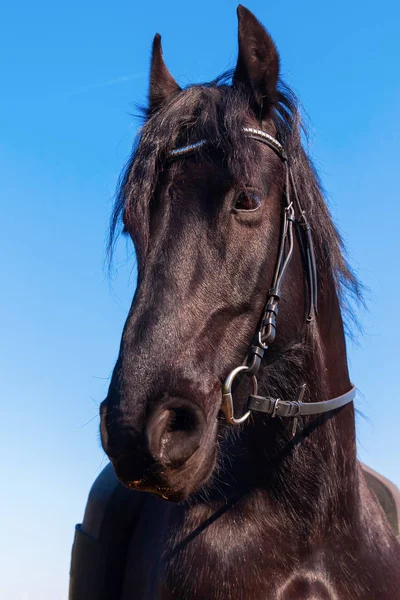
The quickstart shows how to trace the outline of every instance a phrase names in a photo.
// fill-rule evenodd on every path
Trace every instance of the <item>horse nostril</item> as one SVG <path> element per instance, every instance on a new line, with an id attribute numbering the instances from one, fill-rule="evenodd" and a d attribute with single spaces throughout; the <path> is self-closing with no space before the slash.
<path id="1" fill-rule="evenodd" d="M 170 402 L 161 407 L 151 416 L 147 425 L 147 435 L 150 452 L 156 460 L 167 466 L 178 467 L 188 460 L 200 446 L 202 436 L 205 429 L 205 418 L 202 411 L 197 407 L 185 402 L 175 400 L 174 404 Z"/>
<path id="2" fill-rule="evenodd" d="M 167 426 L 170 432 L 189 431 L 195 428 L 196 424 L 196 419 L 193 414 L 186 409 L 181 407 L 180 407 L 170 409 L 170 419 Z"/>

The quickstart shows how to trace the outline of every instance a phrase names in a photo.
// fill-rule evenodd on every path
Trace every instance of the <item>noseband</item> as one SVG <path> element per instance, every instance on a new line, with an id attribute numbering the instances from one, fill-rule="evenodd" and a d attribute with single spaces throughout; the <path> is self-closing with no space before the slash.
<path id="1" fill-rule="evenodd" d="M 286 151 L 279 141 L 263 130 L 244 126 L 243 131 L 246 136 L 266 145 L 276 153 L 285 165 L 285 183 L 283 193 L 285 204 L 283 211 L 283 222 L 279 246 L 278 257 L 271 285 L 261 319 L 252 344 L 247 354 L 246 363 L 233 369 L 226 379 L 223 388 L 221 409 L 230 425 L 239 425 L 248 419 L 252 411 L 264 413 L 273 417 L 293 418 L 292 435 L 296 430 L 298 417 L 305 415 L 317 415 L 335 410 L 353 401 L 356 393 L 354 386 L 344 395 L 320 402 L 302 402 L 306 388 L 306 384 L 301 385 L 297 401 L 287 401 L 269 396 L 259 396 L 256 376 L 265 352 L 274 341 L 276 336 L 276 323 L 282 283 L 293 254 L 293 227 L 295 223 L 300 227 L 305 253 L 309 298 L 306 322 L 311 322 L 318 312 L 318 294 L 317 271 L 311 228 L 306 213 L 301 204 Z M 240 417 L 235 417 L 232 396 L 232 385 L 239 372 L 253 378 L 253 392 L 249 397 L 247 411 Z M 207 140 L 201 140 L 196 143 L 172 150 L 169 154 L 170 159 L 178 158 L 191 154 L 207 144 Z M 294 194 L 291 200 L 291 189 Z"/>

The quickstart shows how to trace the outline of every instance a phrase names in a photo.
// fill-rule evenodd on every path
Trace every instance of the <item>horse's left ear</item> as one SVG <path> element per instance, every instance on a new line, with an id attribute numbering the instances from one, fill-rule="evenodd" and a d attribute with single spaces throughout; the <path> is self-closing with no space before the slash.
<path id="1" fill-rule="evenodd" d="M 179 92 L 182 91 L 180 87 L 172 76 L 165 64 L 163 57 L 161 42 L 161 36 L 156 34 L 153 41 L 150 75 L 149 96 L 149 107 L 148 109 L 149 115 L 153 114 L 158 108 Z"/>
<path id="2" fill-rule="evenodd" d="M 267 116 L 271 108 L 278 101 L 277 84 L 279 76 L 279 54 L 273 41 L 265 29 L 252 13 L 240 4 L 237 10 L 239 25 L 238 35 L 239 47 L 238 61 L 233 78 L 233 85 L 242 87 L 249 92 L 251 104 L 256 116 L 260 121 Z"/>

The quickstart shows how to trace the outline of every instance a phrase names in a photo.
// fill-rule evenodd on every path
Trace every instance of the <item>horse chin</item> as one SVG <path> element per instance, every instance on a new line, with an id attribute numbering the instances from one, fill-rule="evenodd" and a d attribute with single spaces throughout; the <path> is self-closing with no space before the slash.
<path id="1" fill-rule="evenodd" d="M 215 466 L 216 458 L 216 451 L 214 446 L 211 452 L 201 452 L 202 448 L 191 457 L 183 465 L 178 468 L 156 466 L 139 479 L 132 480 L 128 479 L 118 472 L 118 468 L 115 467 L 116 474 L 121 483 L 132 490 L 151 493 L 167 501 L 177 503 L 181 503 L 185 501 L 193 494 L 205 485 L 211 476 Z"/>

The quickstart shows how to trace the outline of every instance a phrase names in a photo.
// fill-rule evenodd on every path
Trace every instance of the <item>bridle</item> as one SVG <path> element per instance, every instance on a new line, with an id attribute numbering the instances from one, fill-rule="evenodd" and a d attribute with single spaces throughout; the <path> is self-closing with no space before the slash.
<path id="1" fill-rule="evenodd" d="M 258 395 L 258 385 L 256 376 L 265 353 L 276 337 L 276 324 L 282 284 L 293 254 L 293 227 L 295 223 L 299 225 L 305 253 L 309 298 L 306 322 L 310 323 L 318 313 L 318 288 L 316 263 L 311 228 L 305 211 L 300 201 L 295 182 L 286 151 L 278 140 L 263 130 L 249 127 L 243 127 L 244 135 L 268 146 L 277 154 L 284 164 L 285 172 L 283 220 L 277 261 L 271 285 L 261 319 L 246 358 L 245 363 L 233 369 L 226 379 L 223 388 L 221 409 L 230 425 L 239 425 L 248 419 L 252 411 L 259 412 L 275 417 L 293 418 L 292 435 L 296 432 L 298 416 L 317 415 L 338 409 L 354 400 L 356 391 L 354 386 L 342 396 L 318 402 L 302 402 L 306 389 L 306 383 L 301 386 L 297 400 L 293 401 Z M 253 393 L 249 396 L 247 410 L 241 417 L 235 417 L 232 396 L 232 385 L 239 372 L 253 378 Z M 208 143 L 205 139 L 192 144 L 174 149 L 169 154 L 170 160 L 191 154 Z M 293 193 L 293 200 L 291 196 L 291 189 Z"/>

